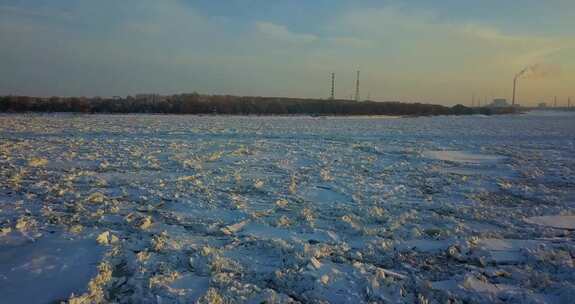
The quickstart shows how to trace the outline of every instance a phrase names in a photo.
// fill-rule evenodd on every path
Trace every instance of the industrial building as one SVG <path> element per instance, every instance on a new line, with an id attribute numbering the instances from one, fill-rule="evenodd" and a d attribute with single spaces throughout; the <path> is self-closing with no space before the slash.
<path id="1" fill-rule="evenodd" d="M 502 108 L 509 107 L 511 106 L 505 98 L 497 98 L 493 99 L 492 103 L 487 106 L 487 107 L 496 108 Z"/>

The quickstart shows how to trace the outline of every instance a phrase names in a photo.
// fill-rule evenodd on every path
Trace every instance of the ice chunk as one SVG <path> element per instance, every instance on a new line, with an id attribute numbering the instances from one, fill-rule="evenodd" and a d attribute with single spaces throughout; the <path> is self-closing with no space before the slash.
<path id="1" fill-rule="evenodd" d="M 118 237 L 117 237 L 110 232 L 108 231 L 101 233 L 97 238 L 97 242 L 101 244 L 102 245 L 110 245 L 118 242 L 119 241 Z"/>
<path id="2" fill-rule="evenodd" d="M 32 167 L 43 167 L 47 165 L 48 164 L 48 160 L 43 158 L 33 158 L 29 160 L 28 165 Z"/>
<path id="3" fill-rule="evenodd" d="M 312 269 L 317 269 L 321 268 L 322 265 L 321 262 L 314 257 L 313 256 L 310 260 L 309 268 L 310 267 Z"/>
<path id="4" fill-rule="evenodd" d="M 139 225 L 140 229 L 144 230 L 148 230 L 152 225 L 152 220 L 150 216 L 146 217 L 141 220 Z"/>
<path id="5" fill-rule="evenodd" d="M 223 228 L 221 230 L 224 234 L 229 235 L 235 234 L 236 233 L 242 229 L 249 221 L 246 220 Z"/>
<path id="6" fill-rule="evenodd" d="M 106 198 L 107 197 L 103 194 L 99 192 L 96 192 L 92 194 L 86 199 L 90 202 L 96 204 L 100 204 L 104 202 Z"/>

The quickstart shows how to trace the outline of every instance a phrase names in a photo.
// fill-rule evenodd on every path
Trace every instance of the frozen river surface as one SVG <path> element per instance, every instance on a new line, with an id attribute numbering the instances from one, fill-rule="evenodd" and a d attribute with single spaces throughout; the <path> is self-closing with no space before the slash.
<path id="1" fill-rule="evenodd" d="M 131 303 L 433 303 L 461 302 L 482 303 L 571 303 L 575 297 L 575 114 L 535 112 L 524 115 L 488 117 L 379 118 L 239 117 L 116 115 L 0 115 L 0 303 L 108 302 Z"/>

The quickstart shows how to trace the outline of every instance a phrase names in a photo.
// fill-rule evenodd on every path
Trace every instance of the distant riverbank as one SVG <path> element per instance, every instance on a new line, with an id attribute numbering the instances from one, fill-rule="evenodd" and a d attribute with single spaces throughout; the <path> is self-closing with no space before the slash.
<path id="1" fill-rule="evenodd" d="M 510 114 L 520 112 L 514 108 L 472 108 L 461 105 L 450 107 L 439 105 L 419 103 L 405 103 L 393 101 L 388 102 L 337 100 L 307 99 L 276 97 L 251 97 L 220 95 L 181 94 L 168 96 L 150 95 L 120 98 L 52 97 L 47 98 L 23 96 L 6 96 L 0 97 L 0 112 L 11 112 L 15 113 L 32 112 L 57 112 L 88 113 L 93 114 L 108 113 L 189 114 L 251 115 L 286 115 L 337 116 L 421 116 L 444 115 L 466 115 L 481 114 L 485 115 L 504 114 Z"/>

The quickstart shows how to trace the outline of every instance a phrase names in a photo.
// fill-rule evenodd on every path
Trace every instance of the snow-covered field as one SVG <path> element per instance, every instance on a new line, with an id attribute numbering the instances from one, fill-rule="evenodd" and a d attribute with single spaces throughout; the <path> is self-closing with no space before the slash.
<path id="1" fill-rule="evenodd" d="M 534 112 L 526 115 L 486 117 L 381 118 L 227 117 L 129 115 L 0 115 L 0 303 L 113 302 L 138 303 L 293 303 L 447 303 L 449 299 L 459 302 L 572 303 L 575 298 L 575 114 Z"/>

